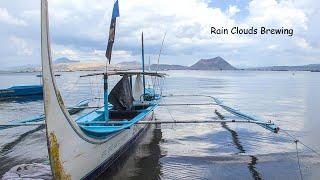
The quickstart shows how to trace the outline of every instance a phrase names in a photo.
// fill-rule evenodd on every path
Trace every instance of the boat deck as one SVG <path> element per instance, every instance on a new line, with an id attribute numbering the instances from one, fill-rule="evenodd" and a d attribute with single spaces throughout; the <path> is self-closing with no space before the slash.
<path id="1" fill-rule="evenodd" d="M 153 102 L 147 103 L 135 103 L 133 110 L 127 111 L 112 110 L 113 107 L 109 105 L 109 113 L 110 119 L 107 121 L 104 120 L 104 109 L 103 107 L 85 115 L 76 120 L 77 123 L 82 130 L 89 135 L 91 135 L 99 137 L 104 136 L 120 131 L 124 129 L 129 128 L 137 122 L 143 119 L 156 108 L 158 104 Z"/>

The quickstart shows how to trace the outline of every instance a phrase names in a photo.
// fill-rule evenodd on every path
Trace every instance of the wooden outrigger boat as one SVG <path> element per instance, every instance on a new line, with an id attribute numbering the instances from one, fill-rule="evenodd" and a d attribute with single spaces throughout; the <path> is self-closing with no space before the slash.
<path id="1" fill-rule="evenodd" d="M 82 106 L 88 106 L 88 102 L 82 102 L 72 109 L 66 108 L 59 90 L 56 83 L 52 65 L 49 31 L 48 8 L 48 4 L 47 0 L 41 0 L 41 51 L 44 106 L 45 112 L 45 123 L 41 122 L 44 116 L 30 120 L 24 121 L 13 121 L 8 124 L 0 124 L 0 130 L 18 126 L 33 126 L 46 125 L 46 131 L 48 151 L 53 179 L 91 179 L 96 177 L 103 172 L 127 150 L 147 128 L 149 124 L 188 123 L 251 123 L 256 124 L 274 133 L 278 133 L 279 127 L 273 123 L 254 116 L 248 115 L 227 105 L 222 101 L 214 97 L 207 95 L 174 95 L 162 96 L 162 92 L 158 93 L 153 85 L 146 88 L 145 81 L 146 76 L 154 78 L 163 78 L 167 74 L 155 72 L 144 72 L 144 58 L 143 35 L 142 36 L 142 72 L 123 71 L 111 72 L 98 73 L 85 75 L 81 77 L 96 76 L 103 76 L 104 82 L 104 107 L 98 107 L 94 110 L 75 120 L 73 120 L 70 114 L 74 113 L 85 107 Z M 154 121 L 154 110 L 159 106 L 173 106 L 176 105 L 216 105 L 228 112 L 243 120 L 230 120 L 226 119 L 216 110 L 215 112 L 219 118 L 212 120 L 197 121 L 199 120 L 185 121 Z M 198 103 L 186 104 L 160 104 L 162 97 L 173 97 L 176 96 L 197 96 L 206 97 L 211 99 L 211 103 L 197 104 Z M 119 15 L 118 0 L 116 0 L 113 9 L 112 18 L 110 28 L 108 46 L 106 55 L 110 64 L 113 41 L 114 41 L 116 19 Z M 108 78 L 112 76 L 121 76 L 121 79 L 114 87 L 109 94 L 108 90 Z M 295 143 L 299 142 L 295 138 Z"/>
<path id="2" fill-rule="evenodd" d="M 82 77 L 99 75 L 103 76 L 104 82 L 104 106 L 92 111 L 74 121 L 64 104 L 62 97 L 56 84 L 52 64 L 49 31 L 48 8 L 48 4 L 47 0 L 41 0 L 41 54 L 43 74 L 42 72 L 44 95 L 45 120 L 48 151 L 53 177 L 55 179 L 91 179 L 103 172 L 122 154 L 128 149 L 146 129 L 149 124 L 166 123 L 178 123 L 178 121 L 167 121 L 159 122 L 153 121 L 154 117 L 154 111 L 162 98 L 161 93 L 156 93 L 154 87 L 145 88 L 145 76 L 150 76 L 154 78 L 163 78 L 166 74 L 155 72 L 144 72 L 143 33 L 142 36 L 142 72 L 136 72 L 127 71 L 123 72 L 110 72 L 91 74 Z M 279 129 L 275 124 L 252 117 L 231 108 L 217 99 L 213 99 L 217 105 L 229 112 L 246 120 L 238 121 L 234 120 L 230 121 L 226 120 L 199 121 L 181 122 L 182 123 L 210 123 L 233 122 L 255 123 L 263 127 L 276 133 Z M 119 15 L 118 2 L 117 0 L 114 5 L 109 35 L 108 48 L 106 54 L 110 64 L 112 45 L 114 40 L 116 19 Z M 108 78 L 111 76 L 120 76 L 123 78 L 114 86 L 109 95 L 108 88 Z M 44 124 L 35 121 L 23 124 L 27 126 L 35 125 L 36 126 Z M 136 78 L 133 85 L 133 77 Z"/>
<path id="3" fill-rule="evenodd" d="M 104 107 L 91 112 L 76 120 L 72 119 L 65 106 L 55 81 L 52 64 L 49 33 L 48 10 L 47 0 L 41 0 L 41 47 L 43 76 L 44 98 L 48 147 L 50 162 L 54 179 L 90 179 L 97 176 L 113 163 L 137 138 L 146 128 L 147 124 L 135 124 L 140 121 L 153 121 L 154 110 L 157 106 L 161 96 L 155 92 L 152 88 L 147 89 L 144 85 L 141 89 L 141 76 L 143 76 L 143 82 L 145 82 L 145 76 L 163 77 L 165 74 L 146 72 L 129 72 L 103 73 L 104 81 Z M 108 95 L 108 76 L 119 75 L 123 77 Z M 116 1 L 113 11 L 113 15 L 112 24 L 114 24 L 118 6 Z M 132 77 L 136 75 L 135 88 L 136 89 L 132 90 Z M 132 92 L 135 96 L 133 100 Z"/>
<path id="4" fill-rule="evenodd" d="M 56 74 L 53 76 L 59 77 L 62 75 L 60 74 Z M 35 76 L 37 77 L 42 77 L 42 74 L 38 74 L 38 75 Z"/>
<path id="5" fill-rule="evenodd" d="M 13 86 L 9 88 L 5 89 L 0 89 L 0 101 L 2 100 L 15 99 L 13 98 L 25 97 L 38 96 L 42 96 L 43 92 L 43 88 L 42 85 L 27 85 L 25 86 Z"/>

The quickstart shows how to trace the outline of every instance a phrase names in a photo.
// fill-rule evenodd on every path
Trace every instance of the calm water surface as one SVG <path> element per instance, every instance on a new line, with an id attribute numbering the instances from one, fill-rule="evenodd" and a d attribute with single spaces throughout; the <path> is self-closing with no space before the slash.
<path id="1" fill-rule="evenodd" d="M 130 149 L 113 167 L 103 174 L 99 179 L 242 179 L 300 179 L 295 145 L 290 138 L 283 133 L 274 134 L 256 125 L 250 124 L 228 124 L 175 124 L 156 126 L 151 126 L 135 146 Z M 265 72 L 231 71 L 227 72 L 193 71 L 168 71 L 169 76 L 166 80 L 164 94 L 204 94 L 214 96 L 222 99 L 228 104 L 248 113 L 273 121 L 283 129 L 294 135 L 318 151 L 320 151 L 319 131 L 320 125 L 319 113 L 320 105 L 320 73 L 302 72 Z M 16 165 L 26 163 L 48 163 L 45 132 L 44 128 L 28 127 L 21 127 L 0 131 L 0 176 Z M 56 78 L 67 106 L 71 106 L 83 99 L 95 100 L 94 104 L 102 104 L 101 100 L 96 97 L 102 97 L 102 79 L 98 77 L 80 79 L 78 76 L 87 72 L 74 72 L 72 73 L 62 73 L 61 77 Z M 227 118 L 237 119 L 216 106 L 171 106 L 169 107 L 159 107 L 156 112 L 156 119 L 161 120 L 209 120 L 216 117 L 214 111 L 217 110 Z M 30 101 L 26 100 L 22 102 L 0 102 L 0 123 L 4 123 L 10 120 L 30 118 L 43 112 L 43 106 L 42 101 Z M 300 145 L 298 147 L 303 175 L 304 179 L 320 179 L 320 158 Z M 21 73 L 17 74 L 0 74 L 0 88 L 6 88 L 14 85 L 29 84 L 39 84 L 39 78 L 36 77 L 36 73 Z M 195 97 L 170 98 L 164 98 L 162 103 L 208 103 L 210 99 Z"/>

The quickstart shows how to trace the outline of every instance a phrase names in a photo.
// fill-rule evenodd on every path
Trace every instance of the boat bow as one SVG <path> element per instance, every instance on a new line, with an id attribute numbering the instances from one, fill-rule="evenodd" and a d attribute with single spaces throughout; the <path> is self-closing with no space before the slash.
<path id="1" fill-rule="evenodd" d="M 107 151 L 113 143 L 105 143 L 113 137 L 120 142 L 122 136 L 129 136 L 128 134 L 124 133 L 120 136 L 115 137 L 116 135 L 103 138 L 93 138 L 85 134 L 78 125 L 71 117 L 64 103 L 55 81 L 52 65 L 49 30 L 48 9 L 48 4 L 47 0 L 41 0 L 41 54 L 43 75 L 44 101 L 45 116 L 47 135 L 48 151 L 54 179 L 80 179 L 87 176 L 95 168 L 100 166 L 112 152 Z M 123 144 L 120 143 L 119 146 Z"/>

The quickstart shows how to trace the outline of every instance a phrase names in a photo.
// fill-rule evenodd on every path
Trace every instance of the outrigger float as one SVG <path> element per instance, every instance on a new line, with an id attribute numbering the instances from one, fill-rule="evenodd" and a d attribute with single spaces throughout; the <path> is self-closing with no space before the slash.
<path id="1" fill-rule="evenodd" d="M 2 130 L 16 127 L 23 126 L 30 126 L 43 125 L 45 124 L 44 119 L 45 121 L 45 115 L 43 114 L 40 115 L 29 119 L 24 119 L 12 120 L 8 122 L 5 124 L 0 124 L 0 130 Z M 89 100 L 87 99 L 81 101 L 74 106 L 67 108 L 70 115 L 73 115 L 78 113 L 85 109 L 87 109 L 89 104 Z"/>
<path id="2" fill-rule="evenodd" d="M 143 35 L 142 33 L 142 71 L 133 72 L 129 71 L 108 72 L 92 74 L 86 75 L 81 77 L 96 76 L 103 76 L 104 82 L 104 106 L 98 108 L 74 120 L 71 116 L 64 104 L 62 97 L 56 83 L 52 66 L 49 32 L 48 7 L 47 0 L 41 0 L 41 54 L 43 74 L 44 98 L 45 122 L 29 122 L 25 124 L 26 126 L 39 125 L 45 124 L 47 137 L 49 158 L 54 179 L 91 179 L 97 176 L 103 172 L 127 150 L 147 128 L 149 124 L 182 123 L 253 123 L 273 132 L 276 133 L 280 130 L 275 124 L 246 114 L 228 106 L 218 99 L 210 96 L 204 96 L 211 98 L 211 102 L 206 104 L 211 104 L 219 106 L 228 112 L 240 118 L 242 120 L 230 120 L 223 118 L 204 121 L 159 121 L 154 119 L 154 111 L 159 106 L 186 105 L 203 105 L 201 104 L 161 104 L 162 97 L 172 97 L 176 95 L 162 96 L 162 92 L 157 92 L 156 82 L 147 88 L 146 86 L 146 78 L 160 79 L 164 78 L 167 74 L 156 72 L 145 72 L 144 67 L 144 58 Z M 114 43 L 116 19 L 119 15 L 118 1 L 116 0 L 113 9 L 109 35 L 108 47 L 106 52 L 106 56 L 110 64 L 113 41 Z M 109 93 L 108 80 L 112 76 L 119 76 L 122 78 Z"/>

